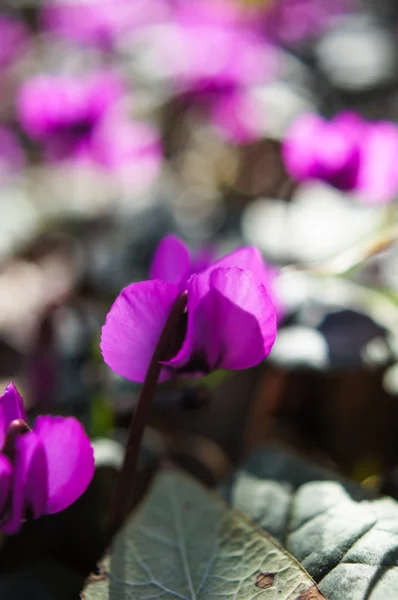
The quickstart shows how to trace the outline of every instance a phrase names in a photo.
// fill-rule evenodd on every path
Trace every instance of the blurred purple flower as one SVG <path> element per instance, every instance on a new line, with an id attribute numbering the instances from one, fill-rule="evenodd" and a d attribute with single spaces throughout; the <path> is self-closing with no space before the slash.
<path id="1" fill-rule="evenodd" d="M 248 92 L 252 86 L 268 82 L 275 69 L 275 54 L 255 28 L 249 26 L 238 19 L 238 13 L 233 3 L 188 2 L 179 0 L 173 23 L 160 32 L 155 32 L 154 47 L 158 49 L 160 68 L 170 76 L 178 94 L 182 96 L 187 106 L 196 106 L 204 110 L 210 120 L 228 140 L 238 143 L 253 140 L 256 136 L 255 128 L 251 125 L 253 121 L 248 114 L 253 107 L 248 98 Z"/>
<path id="2" fill-rule="evenodd" d="M 172 306 L 179 294 L 186 289 L 188 297 L 187 309 L 175 334 L 175 347 L 161 372 L 160 380 L 168 379 L 176 372 L 187 375 L 205 374 L 218 368 L 235 370 L 248 368 L 261 362 L 270 352 L 276 336 L 276 312 L 267 290 L 270 274 L 257 249 L 252 247 L 240 249 L 217 261 L 200 272 L 192 273 L 193 264 L 188 250 L 181 240 L 173 236 L 168 236 L 161 241 L 154 258 L 151 270 L 151 280 L 128 285 L 119 295 L 108 314 L 102 330 L 101 349 L 105 361 L 111 369 L 120 375 L 134 381 L 140 382 L 144 380 L 153 352 Z"/>
<path id="3" fill-rule="evenodd" d="M 170 14 L 166 0 L 82 0 L 78 2 L 69 0 L 48 0 L 41 9 L 40 20 L 43 30 L 74 42 L 91 45 L 106 51 L 114 49 L 121 37 L 128 34 L 130 38 L 134 32 L 147 25 L 163 21 Z"/>
<path id="4" fill-rule="evenodd" d="M 265 26 L 265 31 L 270 38 L 289 44 L 293 44 L 322 34 L 332 23 L 337 18 L 351 9 L 353 4 L 353 0 L 312 0 L 275 0 L 266 4 L 262 9 L 263 22 Z"/>
<path id="5" fill-rule="evenodd" d="M 282 149 L 286 170 L 296 180 L 320 179 L 343 191 L 355 191 L 365 203 L 384 203 L 390 201 L 398 191 L 398 175 L 396 167 L 398 156 L 398 127 L 392 123 L 384 122 L 367 123 L 354 114 L 342 113 L 329 122 L 315 114 L 303 114 L 294 121 L 284 140 Z"/>
<path id="6" fill-rule="evenodd" d="M 124 98 L 126 90 L 122 81 L 112 72 L 99 72 L 84 79 L 65 75 L 43 75 L 35 77 L 25 83 L 20 90 L 18 100 L 18 111 L 21 124 L 28 135 L 43 146 L 46 158 L 51 161 L 72 160 L 89 165 L 93 163 L 111 171 L 116 171 L 127 167 L 138 170 L 135 179 L 140 178 L 140 172 L 145 180 L 153 178 L 161 164 L 161 144 L 156 130 L 148 125 L 127 119 L 121 107 L 120 101 Z"/>
<path id="7" fill-rule="evenodd" d="M 26 415 L 22 399 L 14 385 L 10 382 L 0 400 L 0 447 L 2 451 L 0 455 L 0 527 L 5 533 L 13 534 L 18 531 L 27 515 L 37 518 L 45 514 L 51 514 L 64 510 L 79 498 L 87 488 L 94 474 L 94 465 L 93 450 L 81 424 L 75 418 L 67 417 L 39 416 L 36 420 L 32 431 L 26 424 Z"/>
<path id="8" fill-rule="evenodd" d="M 25 156 L 21 145 L 18 139 L 10 128 L 0 123 L 0 180 L 20 171 L 24 165 L 25 161 Z"/>
<path id="9" fill-rule="evenodd" d="M 157 130 L 148 124 L 128 120 L 118 114 L 102 121 L 94 132 L 92 143 L 93 158 L 99 163 L 109 168 L 117 170 L 126 166 L 130 168 L 134 165 L 139 169 L 150 163 L 156 169 L 160 166 L 162 155 L 162 148 Z"/>
<path id="10" fill-rule="evenodd" d="M 23 23 L 15 18 L 4 15 L 0 15 L 0 70 L 13 64 L 13 61 L 20 57 L 23 52 L 26 51 L 28 45 L 29 37 L 28 31 Z"/>
<path id="11" fill-rule="evenodd" d="M 124 85 L 118 77 L 110 72 L 100 72 L 84 78 L 80 78 L 67 75 L 40 75 L 27 80 L 20 89 L 17 101 L 19 119 L 23 128 L 32 139 L 43 144 L 47 157 L 51 160 L 58 160 L 73 157 L 78 158 L 90 155 L 93 137 L 97 128 L 102 121 L 124 96 L 125 92 Z"/>

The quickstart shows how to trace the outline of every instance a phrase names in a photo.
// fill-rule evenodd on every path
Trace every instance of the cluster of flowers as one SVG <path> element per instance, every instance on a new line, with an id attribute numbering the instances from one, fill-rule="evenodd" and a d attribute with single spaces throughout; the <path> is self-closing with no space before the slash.
<path id="1" fill-rule="evenodd" d="M 210 257 L 192 257 L 183 242 L 174 236 L 167 236 L 160 243 L 152 264 L 150 280 L 131 284 L 122 291 L 108 314 L 102 333 L 101 348 L 106 363 L 117 373 L 134 381 L 141 382 L 145 379 L 150 361 L 173 304 L 181 293 L 187 293 L 187 307 L 175 331 L 171 354 L 163 360 L 160 381 L 168 379 L 178 373 L 184 376 L 199 376 L 220 368 L 233 370 L 249 368 L 259 363 L 269 354 L 276 336 L 277 313 L 281 314 L 275 289 L 276 271 L 264 263 L 257 249 L 252 247 L 240 249 L 212 263 Z M 17 533 L 27 517 L 35 518 L 63 510 L 76 501 L 87 488 L 93 476 L 94 470 L 93 450 L 81 424 L 73 417 L 38 416 L 32 429 L 27 425 L 27 418 L 22 399 L 12 382 L 0 398 L 0 528 L 7 534 Z"/>
<path id="2" fill-rule="evenodd" d="M 53 40 L 63 39 L 70 43 L 93 48 L 108 55 L 133 49 L 136 42 L 145 39 L 157 72 L 169 80 L 171 94 L 177 94 L 187 105 L 199 107 L 222 137 L 235 144 L 245 143 L 258 137 L 259 108 L 250 92 L 254 86 L 266 83 L 277 73 L 277 62 L 273 44 L 293 44 L 302 39 L 317 35 L 333 17 L 352 7 L 347 0 L 329 3 L 324 0 L 286 0 L 282 2 L 246 4 L 229 0 L 137 0 L 133 3 L 127 0 L 84 0 L 78 3 L 67 0 L 46 0 L 40 9 L 38 19 L 42 34 Z M 69 160 L 92 163 L 113 171 L 123 167 L 152 166 L 151 173 L 155 174 L 162 162 L 162 146 L 156 126 L 132 120 L 129 114 L 129 89 L 122 74 L 102 67 L 91 72 L 71 75 L 44 73 L 32 75 L 16 90 L 16 118 L 24 134 L 41 147 L 45 161 Z M 367 123 L 357 115 L 341 113 L 329 122 L 315 114 L 302 114 L 287 133 L 283 148 L 283 156 L 288 173 L 298 181 L 315 178 L 323 180 L 345 191 L 355 191 L 366 202 L 381 203 L 390 201 L 397 193 L 398 179 L 394 165 L 397 156 L 398 136 L 396 126 L 387 122 Z M 3 41 L 0 50 L 0 89 L 8 83 L 3 73 L 26 54 L 32 42 L 26 26 L 14 17 L 2 15 L 0 19 L 0 36 Z M 12 130 L 0 123 L 0 166 L 5 170 L 19 170 L 25 163 L 23 150 Z"/>
<path id="3" fill-rule="evenodd" d="M 277 67 L 272 46 L 275 42 L 294 43 L 298 37 L 315 35 L 322 27 L 328 8 L 327 0 L 286 0 L 274 4 L 252 2 L 250 10 L 239 3 L 225 0 L 90 0 L 80 2 L 47 0 L 39 11 L 38 25 L 44 35 L 94 48 L 105 56 L 126 51 L 131 44 L 149 42 L 158 69 L 171 83 L 171 94 L 200 109 L 224 139 L 235 144 L 245 143 L 258 136 L 250 89 L 269 81 Z M 183 293 L 187 295 L 187 306 L 175 331 L 169 355 L 163 359 L 160 382 L 178 375 L 189 376 L 204 375 L 216 369 L 245 369 L 258 364 L 269 355 L 275 339 L 278 319 L 283 313 L 275 287 L 276 271 L 265 264 L 256 248 L 242 248 L 214 262 L 210 256 L 192 257 L 184 243 L 173 235 L 162 239 L 154 258 L 149 280 L 130 284 L 120 293 L 108 314 L 102 331 L 101 348 L 104 360 L 115 373 L 136 382 L 144 382 L 157 343 L 175 301 Z M 15 91 L 15 119 L 20 130 L 40 151 L 42 159 L 51 164 L 69 162 L 98 165 L 111 171 L 145 162 L 162 163 L 162 146 L 155 126 L 134 120 L 129 111 L 130 90 L 121 71 L 106 67 L 106 58 L 86 73 L 32 73 Z M 0 401 L 0 528 L 7 533 L 17 533 L 25 517 L 54 513 L 68 507 L 85 491 L 94 473 L 93 451 L 81 425 L 74 418 L 40 416 L 30 430 L 19 392 L 10 383 Z M 282 151 L 286 169 L 294 180 L 320 179 L 344 191 L 354 191 L 367 202 L 388 202 L 398 193 L 398 176 L 395 163 L 398 152 L 398 128 L 389 122 L 367 122 L 353 113 L 341 113 L 329 122 L 316 114 L 304 114 L 295 120 L 283 140 Z M 0 18 L 0 60 L 0 87 L 14 64 L 26 53 L 31 41 L 29 32 L 14 16 Z M 17 170 L 23 166 L 25 157 L 17 138 L 9 127 L 0 125 L 0 165 Z M 343 10 L 343 0 L 334 3 L 332 12 Z"/>
<path id="4" fill-rule="evenodd" d="M 123 73 L 123 63 L 114 57 L 132 48 L 144 39 L 157 72 L 167 78 L 171 95 L 179 95 L 189 104 L 200 108 L 221 136 L 233 143 L 247 142 L 259 135 L 256 125 L 258 107 L 249 92 L 254 86 L 267 82 L 276 72 L 277 65 L 272 45 L 282 40 L 286 43 L 295 42 L 297 37 L 316 35 L 331 16 L 344 10 L 348 1 L 340 0 L 331 8 L 326 0 L 288 0 L 272 3 L 250 3 L 228 0 L 116 0 L 83 0 L 79 2 L 68 0 L 48 0 L 39 7 L 37 23 L 44 40 L 56 43 L 60 40 L 103 53 L 91 71 L 77 74 L 30 73 L 22 85 L 17 85 L 16 97 L 12 102 L 17 108 L 15 117 L 22 131 L 41 150 L 44 161 L 75 161 L 92 163 L 113 171 L 125 166 L 151 165 L 154 175 L 162 160 L 162 146 L 156 126 L 132 119 L 128 108 L 130 97 Z M 27 27 L 14 17 L 3 15 L 0 19 L 0 38 L 7 41 L 0 47 L 0 85 L 6 71 L 20 60 L 34 43 Z M 0 163 L 4 170 L 18 170 L 24 165 L 24 154 L 16 136 L 4 125 L 0 125 Z M 110 63 L 119 63 L 118 73 L 103 67 L 110 62 L 107 57 L 112 56 Z M 142 53 L 142 46 L 138 45 L 137 55 Z"/>

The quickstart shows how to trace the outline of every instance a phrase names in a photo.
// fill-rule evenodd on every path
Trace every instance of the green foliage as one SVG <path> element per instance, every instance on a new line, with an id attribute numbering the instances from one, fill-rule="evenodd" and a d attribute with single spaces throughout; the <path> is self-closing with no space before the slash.
<path id="1" fill-rule="evenodd" d="M 331 600 L 396 600 L 398 596 L 398 503 L 390 498 L 370 498 L 360 489 L 337 480 L 334 475 L 308 464 L 294 456 L 274 448 L 268 448 L 252 455 L 235 474 L 225 489 L 225 495 L 233 506 L 243 511 L 259 525 L 278 539 L 303 565 L 319 585 L 320 590 Z"/>
<path id="2" fill-rule="evenodd" d="M 312 580 L 296 561 L 270 537 L 261 533 L 241 514 L 227 507 L 218 496 L 208 491 L 185 474 L 173 472 L 166 472 L 159 475 L 145 503 L 126 525 L 116 540 L 109 566 L 96 578 L 89 583 L 82 596 L 85 600 L 138 600 L 142 599 L 183 600 L 251 600 L 258 599 L 299 600 L 321 598 Z"/>

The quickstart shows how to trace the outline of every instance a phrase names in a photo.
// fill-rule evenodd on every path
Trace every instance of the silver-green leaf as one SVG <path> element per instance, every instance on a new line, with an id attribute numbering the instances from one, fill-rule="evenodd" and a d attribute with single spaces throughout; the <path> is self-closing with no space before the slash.
<path id="1" fill-rule="evenodd" d="M 358 487 L 338 480 L 329 472 L 311 465 L 284 451 L 270 447 L 252 455 L 235 474 L 225 489 L 226 499 L 235 507 L 243 511 L 261 527 L 272 533 L 304 566 L 319 585 L 319 589 L 331 600 L 398 600 L 398 503 L 390 498 L 371 498 Z"/>
<path id="2" fill-rule="evenodd" d="M 279 544 L 256 528 L 253 524 L 238 512 L 229 508 L 216 494 L 211 493 L 188 476 L 177 472 L 166 472 L 160 474 L 143 506 L 130 520 L 116 539 L 109 565 L 109 572 L 88 584 L 81 597 L 86 600 L 287 600 L 314 600 L 323 598 L 308 574 Z"/>

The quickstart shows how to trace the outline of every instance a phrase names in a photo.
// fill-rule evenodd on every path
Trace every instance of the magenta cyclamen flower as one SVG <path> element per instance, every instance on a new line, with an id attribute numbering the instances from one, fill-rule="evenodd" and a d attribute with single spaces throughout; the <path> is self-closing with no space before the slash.
<path id="1" fill-rule="evenodd" d="M 142 382 L 158 340 L 174 302 L 183 291 L 187 291 L 187 308 L 175 336 L 175 351 L 164 362 L 160 380 L 165 380 L 177 372 L 188 375 L 205 374 L 218 368 L 235 370 L 248 368 L 261 362 L 270 352 L 276 336 L 276 316 L 275 309 L 266 288 L 270 275 L 257 249 L 250 247 L 240 249 L 221 259 L 199 272 L 192 273 L 192 261 L 187 247 L 176 237 L 168 236 L 161 241 L 154 258 L 151 270 L 152 280 L 129 284 L 119 295 L 108 314 L 102 330 L 101 349 L 105 361 L 111 369 L 120 375 L 134 381 Z"/>
<path id="2" fill-rule="evenodd" d="M 94 465 L 93 450 L 81 424 L 75 418 L 69 417 L 38 416 L 32 430 L 26 425 L 26 415 L 22 399 L 14 385 L 10 382 L 0 400 L 0 529 L 9 534 L 17 533 L 27 515 L 37 518 L 45 514 L 51 514 L 64 510 L 79 498 L 87 488 L 94 474 Z"/>
<path id="3" fill-rule="evenodd" d="M 284 140 L 282 149 L 285 165 L 288 172 L 295 180 L 302 181 L 312 179 L 320 179 L 343 191 L 355 191 L 367 203 L 381 203 L 390 201 L 398 191 L 398 175 L 396 167 L 398 156 L 398 128 L 394 123 L 380 122 L 367 123 L 358 116 L 350 113 L 341 113 L 330 122 L 315 114 L 303 114 L 294 121 Z"/>
<path id="4" fill-rule="evenodd" d="M 125 92 L 124 85 L 117 76 L 109 72 L 100 72 L 84 77 L 79 77 L 67 75 L 39 75 L 26 81 L 19 91 L 18 102 L 18 111 L 19 119 L 23 128 L 30 137 L 44 146 L 48 158 L 57 160 L 72 157 L 84 157 L 92 152 L 93 137 L 97 128 L 103 120 L 121 99 Z"/>

